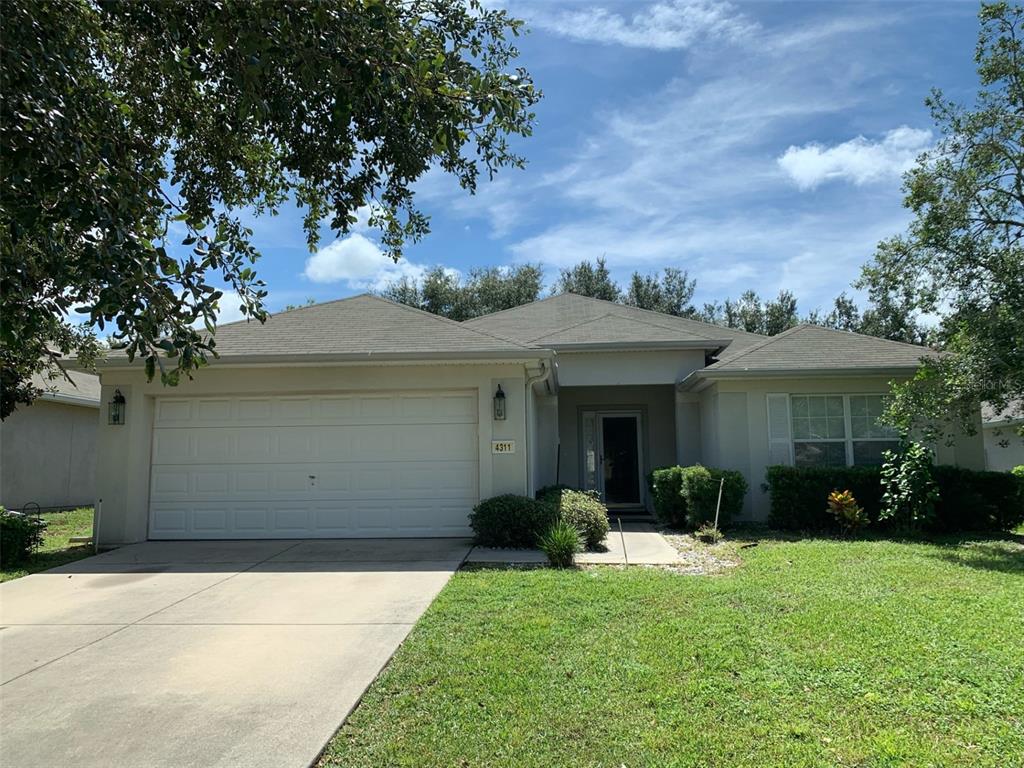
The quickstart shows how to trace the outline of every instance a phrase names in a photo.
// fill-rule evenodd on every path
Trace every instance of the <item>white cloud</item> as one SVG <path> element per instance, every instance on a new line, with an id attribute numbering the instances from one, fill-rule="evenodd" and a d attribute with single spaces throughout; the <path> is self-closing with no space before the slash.
<path id="1" fill-rule="evenodd" d="M 388 282 L 406 276 L 418 279 L 425 271 L 425 267 L 402 258 L 397 263 L 388 257 L 372 240 L 357 232 L 337 240 L 320 249 L 306 261 L 304 276 L 315 283 L 330 283 L 345 282 L 350 288 L 377 290 L 383 288 Z"/>
<path id="2" fill-rule="evenodd" d="M 800 189 L 807 190 L 831 180 L 845 180 L 860 185 L 896 178 L 912 166 L 917 156 L 931 144 L 932 136 L 930 131 L 911 128 L 905 125 L 887 132 L 880 141 L 870 141 L 862 135 L 829 148 L 816 142 L 801 147 L 791 146 L 777 159 L 778 164 Z"/>
<path id="3" fill-rule="evenodd" d="M 757 25 L 736 10 L 731 4 L 717 0 L 670 0 L 649 5 L 628 18 L 600 7 L 591 7 L 552 14 L 540 11 L 530 17 L 531 24 L 552 33 L 575 40 L 658 50 L 685 49 L 704 39 L 737 40 L 747 36 L 757 29 Z"/>

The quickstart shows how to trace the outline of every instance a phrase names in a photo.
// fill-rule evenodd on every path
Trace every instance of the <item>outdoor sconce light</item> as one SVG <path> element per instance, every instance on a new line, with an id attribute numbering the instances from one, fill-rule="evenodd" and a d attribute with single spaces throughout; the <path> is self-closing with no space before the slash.
<path id="1" fill-rule="evenodd" d="M 493 410 L 494 420 L 499 421 L 504 421 L 506 418 L 506 396 L 499 384 L 493 400 Z"/>
<path id="2" fill-rule="evenodd" d="M 126 400 L 120 390 L 116 389 L 112 399 L 108 405 L 108 424 L 113 425 L 124 425 L 125 422 Z"/>

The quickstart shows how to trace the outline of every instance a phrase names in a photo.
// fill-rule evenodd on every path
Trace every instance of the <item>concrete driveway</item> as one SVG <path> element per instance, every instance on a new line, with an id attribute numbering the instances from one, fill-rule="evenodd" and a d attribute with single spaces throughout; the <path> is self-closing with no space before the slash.
<path id="1" fill-rule="evenodd" d="M 153 542 L 129 546 L 67 566 L 0 585 L 0 764 L 12 766 L 232 766 L 309 766 L 469 551 L 468 541 L 439 539 L 217 542 Z"/>

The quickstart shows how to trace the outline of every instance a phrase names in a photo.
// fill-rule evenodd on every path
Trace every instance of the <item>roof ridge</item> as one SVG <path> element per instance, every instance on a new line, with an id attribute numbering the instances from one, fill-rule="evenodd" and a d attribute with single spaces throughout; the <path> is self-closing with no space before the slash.
<path id="1" fill-rule="evenodd" d="M 435 314 L 409 305 L 369 293 L 365 293 L 353 298 L 366 297 L 407 311 L 426 316 L 440 322 L 455 326 L 474 334 L 517 346 L 522 349 L 531 349 L 529 347 L 513 340 L 503 338 L 491 333 L 466 326 L 464 322 L 455 321 L 442 315 Z"/>
<path id="2" fill-rule="evenodd" d="M 928 345 L 921 345 L 862 333 L 854 331 L 832 328 L 827 327 L 810 323 L 801 323 L 801 327 L 813 328 L 838 333 L 843 333 L 855 336 L 902 347 L 910 347 L 919 349 L 925 351 L 938 351 Z"/>
<path id="3" fill-rule="evenodd" d="M 612 315 L 609 311 L 608 313 L 592 318 L 586 319 L 574 324 L 567 326 L 563 328 L 550 331 L 529 340 L 529 343 L 533 344 L 549 336 L 550 336 L 565 332 L 596 321 Z"/>
<path id="4" fill-rule="evenodd" d="M 718 361 L 710 367 L 714 367 L 727 362 L 730 365 L 753 352 L 762 349 L 767 346 L 785 336 L 793 335 L 797 332 L 806 328 L 810 324 L 799 324 L 778 334 L 772 336 L 768 336 L 764 341 L 753 345 L 724 361 Z"/>
<path id="5" fill-rule="evenodd" d="M 268 312 L 268 318 L 284 314 L 323 307 L 333 304 L 349 301 L 366 296 L 372 295 L 365 292 L 364 293 L 305 305 L 295 306 L 275 312 Z M 248 323 L 256 319 L 251 317 L 244 317 L 244 318 L 226 323 L 220 324 L 216 324 L 216 328 L 220 328 L 235 325 L 241 323 Z"/>
<path id="6" fill-rule="evenodd" d="M 495 317 L 499 315 L 521 309 L 526 307 L 560 298 L 566 294 L 563 293 L 541 298 L 501 310 L 481 315 L 462 321 L 462 325 L 473 323 L 478 320 Z"/>

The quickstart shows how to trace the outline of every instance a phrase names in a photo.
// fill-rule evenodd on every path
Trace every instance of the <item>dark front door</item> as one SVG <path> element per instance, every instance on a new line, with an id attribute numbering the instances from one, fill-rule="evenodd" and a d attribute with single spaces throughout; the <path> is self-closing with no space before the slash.
<path id="1" fill-rule="evenodd" d="M 602 438 L 602 463 L 605 498 L 607 504 L 635 505 L 640 503 L 638 438 L 638 420 L 636 416 L 610 416 L 602 416 L 601 430 Z"/>

